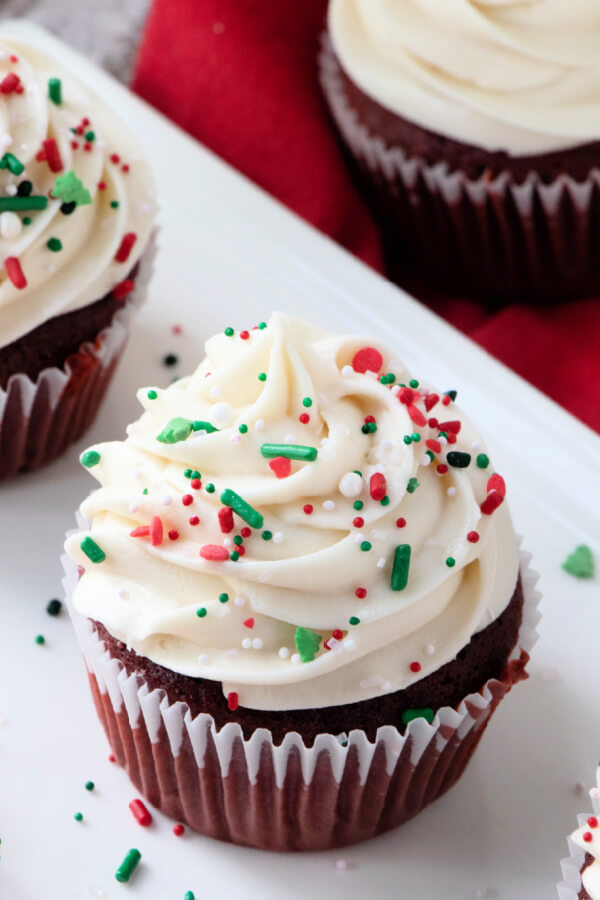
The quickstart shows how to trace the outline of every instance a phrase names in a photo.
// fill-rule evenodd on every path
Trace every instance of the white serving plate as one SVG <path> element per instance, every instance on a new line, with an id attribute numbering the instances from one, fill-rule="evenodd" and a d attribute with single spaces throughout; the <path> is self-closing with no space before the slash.
<path id="1" fill-rule="evenodd" d="M 99 418 L 84 441 L 47 469 L 0 484 L 0 897 L 4 900 L 137 897 L 146 900 L 181 900 L 189 889 L 199 898 L 372 898 L 546 900 L 554 895 L 566 836 L 590 801 L 573 790 L 577 782 L 592 783 L 600 749 L 596 661 L 600 618 L 599 581 L 580 582 L 561 571 L 560 562 L 577 543 L 590 543 L 598 553 L 600 481 L 598 437 L 434 315 L 295 217 L 75 52 L 45 32 L 19 21 L 2 29 L 43 45 L 116 109 L 143 138 L 156 164 L 161 214 L 160 251 L 148 301 Z M 243 328 L 267 317 L 274 308 L 290 311 L 337 330 L 359 331 L 392 339 L 414 372 L 444 389 L 457 388 L 464 407 L 482 427 L 498 469 L 507 477 L 515 521 L 541 575 L 543 617 L 528 680 L 501 705 L 464 777 L 452 791 L 398 831 L 343 851 L 302 855 L 277 855 L 221 844 L 188 832 L 177 839 L 170 821 L 157 812 L 151 829 L 139 828 L 127 807 L 136 794 L 123 771 L 107 761 L 108 747 L 92 707 L 84 671 L 66 613 L 55 620 L 44 613 L 48 598 L 61 595 L 60 555 L 65 531 L 74 525 L 73 510 L 95 483 L 76 461 L 80 449 L 97 440 L 123 437 L 125 425 L 138 415 L 135 387 L 166 384 L 175 373 L 160 362 L 167 351 L 179 354 L 178 374 L 188 371 L 200 360 L 204 338 L 228 324 Z M 117 884 L 113 873 L 130 847 L 140 848 L 143 860 L 129 885 Z M 181 337 L 171 333 L 173 323 L 184 325 Z M 46 635 L 45 647 L 33 641 L 38 632 Z M 92 794 L 83 788 L 89 778 L 97 785 Z M 82 824 L 72 820 L 76 810 L 85 814 Z"/>

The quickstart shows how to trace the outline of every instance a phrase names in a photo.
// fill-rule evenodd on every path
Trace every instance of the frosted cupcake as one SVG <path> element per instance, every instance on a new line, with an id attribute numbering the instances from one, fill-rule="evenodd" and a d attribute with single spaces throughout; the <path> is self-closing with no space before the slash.
<path id="1" fill-rule="evenodd" d="M 238 843 L 273 849 L 315 849 L 346 844 L 397 826 L 450 787 L 460 775 L 501 697 L 522 677 L 532 639 L 531 578 L 522 570 L 501 476 L 495 472 L 476 431 L 455 404 L 455 392 L 437 393 L 416 382 L 386 346 L 354 336 L 337 338 L 277 313 L 268 324 L 241 333 L 229 328 L 206 343 L 206 358 L 194 373 L 165 389 L 145 388 L 137 394 L 145 410 L 124 441 L 92 446 L 81 459 L 102 485 L 80 507 L 87 526 L 66 541 L 71 573 L 68 587 L 97 708 L 116 757 L 149 801 L 201 832 Z"/>
<path id="2" fill-rule="evenodd" d="M 528 302 L 597 294 L 600 289 L 599 251 L 600 66 L 597 50 L 600 34 L 600 12 L 597 5 L 580 0 L 525 0 L 516 4 L 498 0 L 461 0 L 457 3 L 372 0 L 329 0 L 328 41 L 322 59 L 322 83 L 332 114 L 382 224 L 390 269 L 407 260 L 446 288 L 475 292 L 496 303 L 522 297 Z"/>
<path id="3" fill-rule="evenodd" d="M 85 431 L 93 419 L 125 343 L 129 309 L 141 298 L 136 283 L 146 280 L 139 268 L 152 231 L 155 210 L 153 178 L 136 140 L 100 100 L 82 88 L 71 74 L 37 47 L 0 38 L 0 91 L 2 110 L 0 140 L 0 478 L 48 462 Z"/>
<path id="4" fill-rule="evenodd" d="M 569 837 L 568 841 L 571 855 L 561 862 L 564 880 L 559 886 L 559 900 L 600 900 L 600 824 L 599 820 L 600 808 L 598 801 L 600 790 L 600 767 L 596 772 L 596 788 L 590 791 L 594 805 L 594 815 L 579 815 L 579 826 Z"/>

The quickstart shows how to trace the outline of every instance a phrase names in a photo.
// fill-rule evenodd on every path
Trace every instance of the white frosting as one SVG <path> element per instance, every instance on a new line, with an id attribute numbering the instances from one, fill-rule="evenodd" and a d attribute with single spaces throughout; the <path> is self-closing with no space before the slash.
<path id="1" fill-rule="evenodd" d="M 505 502 L 490 516 L 479 511 L 493 469 L 477 467 L 480 437 L 454 403 L 438 402 L 425 416 L 463 423 L 455 445 L 441 445 L 432 463 L 424 441 L 438 437 L 438 428 L 412 422 L 425 408 L 425 393 L 414 394 L 413 410 L 399 396 L 400 388 L 351 369 L 356 351 L 368 345 L 380 349 L 385 374 L 395 356 L 382 344 L 354 336 L 334 337 L 277 313 L 266 328 L 249 331 L 249 337 L 218 335 L 206 342 L 207 357 L 193 374 L 163 389 L 142 390 L 137 394 L 146 411 L 129 429 L 126 441 L 96 445 L 101 460 L 89 470 L 103 485 L 82 503 L 81 512 L 91 522 L 90 531 L 71 536 L 66 552 L 86 570 L 73 594 L 79 613 L 102 622 L 110 632 L 141 654 L 177 672 L 222 681 L 224 693 L 238 692 L 241 706 L 268 709 L 316 707 L 361 700 L 403 688 L 438 669 L 504 610 L 514 590 L 518 572 L 517 544 Z M 199 549 L 209 544 L 235 552 L 234 538 L 247 523 L 234 514 L 235 530 L 223 534 L 218 519 L 221 492 L 233 490 L 265 518 L 243 542 L 245 553 L 239 560 L 207 561 Z M 278 477 L 260 450 L 264 443 L 288 444 L 292 443 L 319 449 L 314 461 L 292 461 L 289 476 Z M 230 423 L 220 431 L 195 431 L 173 444 L 156 440 L 173 417 L 210 423 L 225 403 L 231 407 Z M 391 569 L 396 546 L 411 545 L 408 579 L 404 589 L 391 589 Z M 315 659 L 303 663 L 294 644 L 298 625 L 322 638 Z M 165 539 L 153 546 L 149 536 L 130 537 L 131 529 L 149 524 L 155 516 L 161 519 Z M 472 453 L 471 465 L 438 473 L 449 449 Z M 101 563 L 91 563 L 79 545 L 88 534 L 107 555 Z M 384 474 L 388 504 L 370 498 L 372 474 Z M 366 416 L 375 415 L 377 431 L 367 434 L 361 430 Z M 394 362 L 397 382 L 408 384 L 410 375 Z M 357 470 L 362 473 L 362 488 L 357 500 L 355 479 L 346 477 Z M 188 477 L 191 469 L 202 473 L 202 486 Z M 481 535 L 477 544 L 465 539 L 471 530 Z M 406 444 L 403 437 L 415 433 L 422 439 Z M 171 541 L 166 534 L 174 528 L 180 537 Z"/>
<path id="2" fill-rule="evenodd" d="M 152 229 L 155 208 L 153 180 L 149 164 L 143 159 L 137 141 L 99 99 L 82 88 L 69 72 L 38 49 L 11 38 L 9 44 L 0 38 L 0 84 L 10 72 L 19 76 L 22 92 L 0 93 L 0 156 L 10 151 L 26 169 L 17 176 L 8 169 L 0 170 L 0 197 L 14 197 L 19 183 L 28 179 L 32 184 L 32 195 L 49 197 L 58 178 L 72 170 L 91 195 L 92 204 L 80 205 L 68 216 L 61 212 L 62 200 L 50 198 L 46 210 L 1 213 L 0 222 L 0 347 L 5 346 L 49 319 L 98 300 L 125 278 L 140 258 Z M 63 170 L 54 172 L 46 160 L 35 160 L 45 140 L 56 139 Z M 3 265 L 8 257 L 17 257 L 28 285 L 21 289 L 15 286 Z M 120 263 L 114 259 L 125 235 L 131 233 L 138 236 L 126 261 Z M 49 98 L 48 80 L 53 77 L 61 80 L 62 102 L 58 105 Z M 51 237 L 60 240 L 63 249 L 53 253 L 46 244 Z M 70 130 L 79 126 L 84 118 L 90 119 L 80 135 Z M 87 141 L 84 134 L 93 132 L 93 140 Z M 25 217 L 31 218 L 31 224 L 22 224 Z M 119 162 L 110 160 L 115 153 Z"/>
<path id="3" fill-rule="evenodd" d="M 599 820 L 594 816 L 589 818 L 586 823 L 571 834 L 571 839 L 575 845 L 594 857 L 594 861 L 582 872 L 582 884 L 592 900 L 600 900 L 600 825 L 595 824 Z M 596 772 L 596 783 L 600 792 L 600 766 Z"/>
<path id="4" fill-rule="evenodd" d="M 592 0 L 330 0 L 329 29 L 336 53 L 350 78 L 383 106 L 429 130 L 491 151 L 504 150 L 513 155 L 527 155 L 554 151 L 600 139 L 600 5 Z"/>

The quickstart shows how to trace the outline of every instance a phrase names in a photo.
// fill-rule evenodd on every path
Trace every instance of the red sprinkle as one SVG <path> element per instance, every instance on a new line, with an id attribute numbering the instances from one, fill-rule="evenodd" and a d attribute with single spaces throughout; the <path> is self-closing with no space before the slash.
<path id="1" fill-rule="evenodd" d="M 185 827 L 181 824 L 177 824 L 173 826 L 173 834 L 178 837 L 180 837 L 184 834 L 185 830 Z"/>
<path id="2" fill-rule="evenodd" d="M 126 262 L 137 239 L 137 235 L 133 232 L 125 234 L 115 256 L 115 260 L 120 263 Z"/>
<path id="3" fill-rule="evenodd" d="M 276 476 L 278 478 L 285 478 L 289 476 L 291 471 L 291 460 L 287 458 L 279 456 L 274 458 L 269 461 L 269 466 Z"/>
<path id="4" fill-rule="evenodd" d="M 189 506 L 193 501 L 193 496 L 190 494 L 186 494 L 182 496 L 182 504 L 185 506 Z"/>
<path id="5" fill-rule="evenodd" d="M 370 347 L 366 347 L 359 350 L 354 356 L 352 362 L 352 367 L 356 373 L 364 373 L 367 371 L 379 372 L 383 363 L 383 357 L 377 349 Z"/>
<path id="6" fill-rule="evenodd" d="M 16 63 L 19 61 L 19 57 L 17 55 L 13 54 L 11 54 L 9 58 L 12 63 Z"/>
<path id="7" fill-rule="evenodd" d="M 71 142 L 71 147 L 73 150 L 77 150 L 79 148 L 79 144 L 77 141 L 73 140 Z"/>
<path id="8" fill-rule="evenodd" d="M 128 173 L 130 169 L 129 165 L 127 164 L 123 164 L 121 168 L 124 173 Z"/>
<path id="9" fill-rule="evenodd" d="M 467 540 L 472 543 L 476 543 L 480 540 L 480 536 L 477 531 L 470 531 L 467 535 Z"/>
<path id="10" fill-rule="evenodd" d="M 135 537 L 142 537 L 150 535 L 150 526 L 138 526 L 130 532 L 130 536 Z"/>
<path id="11" fill-rule="evenodd" d="M 592 816 L 587 819 L 587 823 L 589 827 L 594 828 L 598 827 L 598 821 L 597 817 L 593 816 Z"/>
<path id="12" fill-rule="evenodd" d="M 110 155 L 110 161 L 115 164 L 117 164 L 121 161 L 119 155 L 113 153 L 113 154 Z"/>
<path id="13" fill-rule="evenodd" d="M 200 521 L 198 516 L 194 514 L 194 516 L 189 517 L 189 524 L 193 526 L 197 526 L 198 525 Z"/>
<path id="14" fill-rule="evenodd" d="M 115 761 L 115 757 L 113 753 L 110 753 L 108 757 L 109 762 L 114 763 Z"/>
<path id="15" fill-rule="evenodd" d="M 20 260 L 16 257 L 7 257 L 5 261 L 5 266 L 8 277 L 17 289 L 24 289 L 27 285 L 27 281 L 21 267 Z"/>
<path id="16" fill-rule="evenodd" d="M 582 836 L 583 841 L 586 842 L 590 842 L 593 840 L 593 836 L 591 832 L 585 832 Z"/>
<path id="17" fill-rule="evenodd" d="M 442 399 L 442 403 L 444 406 L 448 406 L 449 405 L 451 401 L 451 397 L 447 395 L 444 395 Z"/>
<path id="18" fill-rule="evenodd" d="M 242 330 L 239 334 L 240 339 L 244 340 L 248 340 L 250 336 L 249 332 L 246 330 Z"/>
<path id="19" fill-rule="evenodd" d="M 369 415 L 364 418 L 364 423 L 367 424 L 376 423 L 376 419 L 373 415 Z"/>
<path id="20" fill-rule="evenodd" d="M 452 433 L 449 433 L 447 437 L 447 442 L 450 444 L 455 444 L 457 441 L 457 435 Z"/>
<path id="21" fill-rule="evenodd" d="M 427 420 L 424 414 L 413 404 L 408 406 L 408 412 L 411 419 L 417 426 L 424 426 L 427 424 Z"/>
<path id="22" fill-rule="evenodd" d="M 119 301 L 123 299 L 132 292 L 135 286 L 133 280 L 129 279 L 125 279 L 114 287 L 112 293 L 115 300 Z"/>
<path id="23" fill-rule="evenodd" d="M 411 671 L 416 673 L 420 671 L 421 671 L 421 665 L 420 663 L 415 661 L 410 664 L 410 669 Z"/>
<path id="24" fill-rule="evenodd" d="M 16 73 L 12 72 L 6 75 L 0 84 L 0 92 L 6 95 L 10 94 L 17 90 L 20 84 L 20 77 Z"/>
<path id="25" fill-rule="evenodd" d="M 236 546 L 236 549 L 239 555 L 240 556 L 244 556 L 246 551 L 244 547 L 245 546 L 239 545 L 241 546 Z"/>
<path id="26" fill-rule="evenodd" d="M 343 631 L 340 629 L 334 629 L 332 633 L 332 637 L 336 640 L 341 640 L 343 636 Z"/>
<path id="27" fill-rule="evenodd" d="M 163 527 L 161 519 L 157 516 L 153 516 L 150 523 L 150 537 L 152 546 L 159 546 L 163 540 Z"/>
<path id="28" fill-rule="evenodd" d="M 147 827 L 152 824 L 153 819 L 151 814 L 141 799 L 134 799 L 129 803 L 129 807 L 139 825 L 143 827 Z"/>
<path id="29" fill-rule="evenodd" d="M 396 527 L 401 528 L 405 527 L 406 526 L 406 522 L 405 518 L 401 517 L 396 520 Z"/>
<path id="30" fill-rule="evenodd" d="M 200 549 L 200 556 L 204 559 L 210 561 L 225 561 L 230 557 L 227 548 L 219 545 L 207 544 Z"/>
<path id="31" fill-rule="evenodd" d="M 412 404 L 414 399 L 414 391 L 410 388 L 405 386 L 400 389 L 398 394 L 398 398 L 400 402 L 406 405 Z"/>
<path id="32" fill-rule="evenodd" d="M 234 711 L 238 708 L 239 703 L 238 692 L 230 692 L 227 696 L 227 702 L 229 710 Z"/>
<path id="33" fill-rule="evenodd" d="M 434 417 L 430 417 L 428 420 L 428 426 L 432 428 L 436 428 L 439 424 L 438 420 Z"/>
<path id="34" fill-rule="evenodd" d="M 54 173 L 62 171 L 64 167 L 58 146 L 54 137 L 43 141 L 42 145 L 44 150 L 46 159 L 48 163 L 50 170 Z"/>
<path id="35" fill-rule="evenodd" d="M 92 146 L 92 144 L 88 142 L 86 142 L 83 148 L 85 152 L 91 152 Z"/>
<path id="36" fill-rule="evenodd" d="M 89 118 L 87 117 L 83 117 L 81 121 L 81 125 L 84 127 L 86 127 L 90 125 L 91 123 Z"/>
<path id="37" fill-rule="evenodd" d="M 449 434 L 451 433 L 456 434 L 460 432 L 462 423 L 458 420 L 449 420 L 451 421 L 440 422 L 437 427 L 441 430 Z"/>
<path id="38" fill-rule="evenodd" d="M 176 541 L 179 537 L 179 532 L 175 529 L 173 529 L 168 532 L 168 536 L 171 541 Z"/>
<path id="39" fill-rule="evenodd" d="M 303 424 L 307 424 L 310 420 L 310 415 L 307 413 L 301 413 L 299 417 L 299 421 Z"/>
<path id="40" fill-rule="evenodd" d="M 440 474 L 445 474 L 448 470 L 448 466 L 445 464 L 440 464 L 436 467 L 436 471 Z"/>
<path id="41" fill-rule="evenodd" d="M 202 484 L 201 480 L 197 478 L 193 478 L 190 482 L 190 485 L 193 489 L 198 490 L 201 488 Z"/>
<path id="42" fill-rule="evenodd" d="M 355 593 L 356 597 L 360 599 L 364 599 L 365 598 L 367 594 L 367 590 L 364 588 L 360 587 L 356 589 Z"/>
<path id="43" fill-rule="evenodd" d="M 386 481 L 385 476 L 381 473 L 378 472 L 371 475 L 369 483 L 370 497 L 376 501 L 381 501 L 386 495 Z"/>
<path id="44" fill-rule="evenodd" d="M 364 525 L 364 519 L 361 517 L 355 517 L 353 520 L 353 526 L 357 528 L 362 528 Z"/>
<path id="45" fill-rule="evenodd" d="M 251 536 L 252 532 L 250 528 L 246 526 L 242 528 L 240 533 L 243 538 L 247 538 Z"/>
<path id="46" fill-rule="evenodd" d="M 424 403 L 425 407 L 428 412 L 439 402 L 439 395 L 435 393 L 429 393 L 424 399 Z"/>
<path id="47" fill-rule="evenodd" d="M 480 506 L 481 512 L 486 515 L 491 515 L 502 503 L 505 497 L 498 491 L 492 491 L 486 498 Z"/>
<path id="48" fill-rule="evenodd" d="M 425 443 L 427 447 L 435 453 L 441 453 L 442 448 L 441 444 L 438 440 L 432 439 L 428 439 Z"/>
<path id="49" fill-rule="evenodd" d="M 305 504 L 303 507 L 303 512 L 308 515 L 312 514 L 313 510 L 313 505 L 311 504 Z"/>
<path id="50" fill-rule="evenodd" d="M 218 512 L 219 525 L 222 533 L 229 533 L 233 530 L 234 526 L 233 510 L 229 507 L 221 507 Z"/>
<path id="51" fill-rule="evenodd" d="M 497 491 L 504 496 L 506 495 L 506 485 L 504 480 L 502 476 L 496 473 L 491 476 L 488 480 L 486 488 L 488 493 L 492 491 Z"/>
<path id="52" fill-rule="evenodd" d="M 183 329 L 182 328 L 179 324 L 174 324 L 171 329 L 172 333 L 176 335 L 180 335 L 181 334 Z"/>
<path id="53" fill-rule="evenodd" d="M 107 185 L 106 184 L 104 181 L 101 181 L 97 183 L 98 190 L 102 191 L 106 190 Z"/>
<path id="54" fill-rule="evenodd" d="M 243 622 L 244 626 L 251 629 L 253 628 L 255 623 L 255 619 L 252 617 L 250 617 Z"/>

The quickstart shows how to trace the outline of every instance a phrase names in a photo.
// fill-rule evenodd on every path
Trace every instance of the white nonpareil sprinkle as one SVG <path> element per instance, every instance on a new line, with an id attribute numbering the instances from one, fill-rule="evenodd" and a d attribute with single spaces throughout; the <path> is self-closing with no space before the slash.
<path id="1" fill-rule="evenodd" d="M 350 498 L 358 496 L 362 492 L 364 484 L 362 477 L 355 472 L 346 472 L 341 478 L 338 485 L 338 488 L 341 494 L 345 497 Z"/>
<path id="2" fill-rule="evenodd" d="M 273 535 L 272 539 L 273 543 L 278 544 L 284 541 L 284 534 L 281 532 L 274 532 Z"/>
<path id="3" fill-rule="evenodd" d="M 299 663 L 301 660 L 299 653 L 293 653 L 291 657 L 291 663 L 295 665 Z"/>
<path id="4" fill-rule="evenodd" d="M 324 510 L 328 511 L 332 511 L 335 510 L 335 502 L 332 500 L 325 500 L 322 505 Z"/>
<path id="5" fill-rule="evenodd" d="M 285 647 L 281 647 L 278 652 L 278 654 L 281 659 L 285 659 L 289 658 L 290 654 L 290 652 L 289 648 Z"/>
<path id="6" fill-rule="evenodd" d="M 377 562 L 377 568 L 381 569 L 385 567 L 386 563 L 386 559 L 385 557 L 381 557 Z"/>
<path id="7" fill-rule="evenodd" d="M 341 375 L 346 377 L 351 375 L 354 374 L 354 370 L 351 365 L 346 365 L 342 367 L 341 371 Z"/>
<path id="8" fill-rule="evenodd" d="M 358 544 L 359 543 L 360 543 L 365 539 L 363 534 L 359 532 L 354 535 L 354 542 Z"/>
<path id="9" fill-rule="evenodd" d="M 142 469 L 137 468 L 139 469 L 134 470 L 133 475 L 133 476 L 136 480 L 140 480 L 143 476 L 143 472 Z"/>
<path id="10" fill-rule="evenodd" d="M 431 461 L 431 457 L 429 456 L 425 453 L 422 458 L 421 461 L 421 465 L 425 466 L 425 467 L 430 465 Z"/>
<path id="11" fill-rule="evenodd" d="M 252 639 L 247 637 L 242 640 L 242 646 L 244 649 L 248 649 L 252 647 Z"/>
<path id="12" fill-rule="evenodd" d="M 263 419 L 259 419 L 255 421 L 254 427 L 256 431 L 261 431 L 265 428 L 265 424 Z"/>
<path id="13" fill-rule="evenodd" d="M 471 447 L 474 450 L 479 450 L 482 446 L 480 441 L 476 440 L 472 442 Z"/>
<path id="14" fill-rule="evenodd" d="M 370 535 L 373 540 L 383 540 L 386 536 L 386 532 L 382 530 L 378 529 L 371 529 Z"/>
<path id="15" fill-rule="evenodd" d="M 394 385 L 391 389 L 391 394 L 394 396 L 398 396 L 398 393 L 399 395 L 401 389 L 399 385 Z"/>
<path id="16" fill-rule="evenodd" d="M 450 497 L 454 497 L 456 494 L 456 486 L 452 486 L 447 489 L 447 495 Z"/>
<path id="17" fill-rule="evenodd" d="M 393 446 L 393 442 L 389 439 L 384 439 L 381 443 L 381 449 L 387 452 L 387 451 L 391 450 Z"/>
<path id="18" fill-rule="evenodd" d="M 170 495 L 166 495 L 162 498 L 161 502 L 163 506 L 168 506 L 172 504 L 173 500 L 171 496 Z"/>
<path id="19" fill-rule="evenodd" d="M 137 503 L 133 502 L 129 505 L 129 511 L 132 513 L 136 513 L 138 509 L 139 508 Z"/>
<path id="20" fill-rule="evenodd" d="M 379 689 L 383 692 L 389 691 L 391 688 L 391 683 L 388 681 L 383 680 L 379 686 Z"/>
<path id="21" fill-rule="evenodd" d="M 364 679 L 359 682 L 360 687 L 364 689 L 368 689 L 374 687 L 378 687 L 383 681 L 382 677 L 378 676 L 371 676 L 371 677 Z"/>
<path id="22" fill-rule="evenodd" d="M 351 638 L 346 638 L 342 643 L 344 650 L 351 652 L 356 649 L 356 645 L 355 641 Z"/>
<path id="23" fill-rule="evenodd" d="M 229 440 L 233 443 L 240 443 L 242 439 L 242 437 L 241 433 L 235 432 L 237 433 L 232 434 Z"/>
<path id="24" fill-rule="evenodd" d="M 225 538 L 223 541 L 223 545 L 228 548 L 231 548 L 229 547 L 233 546 L 233 542 L 231 538 Z"/>
<path id="25" fill-rule="evenodd" d="M 198 662 L 202 665 L 203 665 L 207 662 L 208 658 L 207 654 L 200 654 L 198 657 Z"/>
<path id="26" fill-rule="evenodd" d="M 589 796 L 593 799 L 597 799 L 598 797 L 598 789 L 594 787 L 589 790 Z"/>
<path id="27" fill-rule="evenodd" d="M 21 233 L 23 227 L 21 218 L 15 213 L 11 211 L 6 211 L 0 214 L 0 235 L 5 239 L 12 240 L 17 238 Z"/>
<path id="28" fill-rule="evenodd" d="M 293 434 L 287 434 L 284 439 L 284 443 L 295 443 L 295 435 Z"/>
<path id="29" fill-rule="evenodd" d="M 218 428 L 224 428 L 230 424 L 233 414 L 233 409 L 230 403 L 220 402 L 213 405 L 210 411 L 209 416 L 211 424 Z M 216 388 L 211 388 L 211 395 L 215 389 Z M 220 394 L 220 390 L 217 386 L 217 390 Z"/>
<path id="30" fill-rule="evenodd" d="M 254 638 L 252 641 L 252 648 L 256 650 L 260 649 L 263 647 L 263 643 L 262 639 L 258 638 Z"/>
<path id="31" fill-rule="evenodd" d="M 242 607 L 245 605 L 245 598 L 244 598 L 240 596 L 236 596 L 233 601 L 235 606 Z"/>
<path id="32" fill-rule="evenodd" d="M 435 647 L 433 644 L 429 643 L 425 645 L 423 649 L 425 654 L 428 655 L 432 655 L 435 651 Z"/>
<path id="33" fill-rule="evenodd" d="M 124 588 L 120 588 L 117 593 L 118 597 L 123 600 L 128 599 L 129 595 L 127 590 Z"/>
<path id="34" fill-rule="evenodd" d="M 5 190 L 5 194 L 9 196 L 14 196 L 17 194 L 17 190 L 18 190 L 16 185 L 11 183 L 11 184 L 6 185 Z"/>
<path id="35" fill-rule="evenodd" d="M 262 570 L 259 575 L 257 580 L 261 583 L 265 583 L 269 581 L 271 577 L 268 571 L 266 570 Z"/>
<path id="36" fill-rule="evenodd" d="M 214 398 L 216 398 L 220 396 L 221 390 L 219 386 L 215 385 L 210 388 L 210 396 Z"/>

